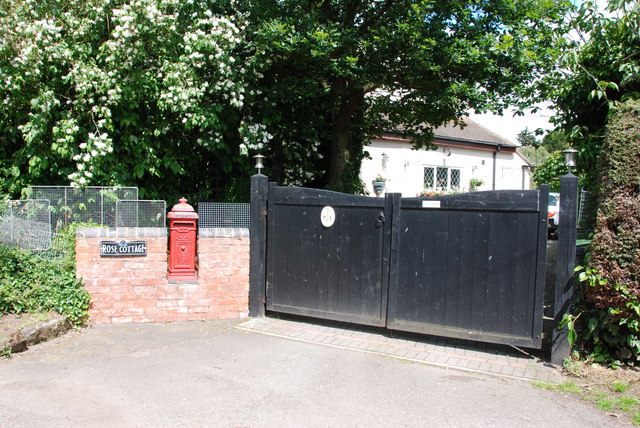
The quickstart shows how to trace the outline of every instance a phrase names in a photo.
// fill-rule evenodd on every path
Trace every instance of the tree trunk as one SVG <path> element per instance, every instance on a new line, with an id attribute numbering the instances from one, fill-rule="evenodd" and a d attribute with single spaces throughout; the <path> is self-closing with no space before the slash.
<path id="1" fill-rule="evenodd" d="M 343 173 L 348 164 L 354 146 L 353 135 L 354 128 L 353 123 L 355 115 L 362 107 L 364 103 L 364 88 L 360 87 L 353 82 L 343 78 L 338 78 L 332 82 L 331 90 L 332 96 L 332 104 L 334 108 L 333 120 L 331 127 L 331 152 L 328 176 L 328 188 L 340 190 L 343 188 Z"/>
<path id="2" fill-rule="evenodd" d="M 332 124 L 331 158 L 330 159 L 328 186 L 332 189 L 341 189 L 343 184 L 342 175 L 350 156 L 350 148 L 351 142 L 350 127 L 348 122 L 348 118 L 340 117 Z"/>

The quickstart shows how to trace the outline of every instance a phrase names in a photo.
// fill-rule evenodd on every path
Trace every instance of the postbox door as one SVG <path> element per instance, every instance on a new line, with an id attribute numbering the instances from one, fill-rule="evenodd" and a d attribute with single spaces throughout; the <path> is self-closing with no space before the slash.
<path id="1" fill-rule="evenodd" d="M 195 267 L 196 231 L 192 224 L 186 224 L 174 223 L 174 228 L 171 230 L 172 234 L 171 253 L 171 266 L 176 270 L 194 271 Z"/>

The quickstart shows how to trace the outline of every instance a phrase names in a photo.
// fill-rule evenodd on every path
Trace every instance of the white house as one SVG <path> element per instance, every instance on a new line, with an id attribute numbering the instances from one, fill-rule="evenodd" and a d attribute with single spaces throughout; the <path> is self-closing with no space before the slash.
<path id="1" fill-rule="evenodd" d="M 384 191 L 401 193 L 405 197 L 412 197 L 424 190 L 469 191 L 471 179 L 480 179 L 483 183 L 476 190 L 529 189 L 531 174 L 531 166 L 527 160 L 516 151 L 517 146 L 467 118 L 464 120 L 467 126 L 463 129 L 449 125 L 438 128 L 434 131 L 434 142 L 436 150 L 412 149 L 411 141 L 399 137 L 391 133 L 386 133 L 374 139 L 366 149 L 370 155 L 370 159 L 363 159 L 360 176 L 370 194 L 374 194 L 372 181 L 379 175 L 388 179 Z"/>

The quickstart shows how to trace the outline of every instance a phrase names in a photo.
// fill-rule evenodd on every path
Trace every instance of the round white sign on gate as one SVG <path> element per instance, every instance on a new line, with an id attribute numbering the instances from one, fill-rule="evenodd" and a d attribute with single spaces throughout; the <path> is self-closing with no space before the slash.
<path id="1" fill-rule="evenodd" d="M 334 224 L 335 220 L 335 211 L 332 207 L 328 206 L 326 206 L 322 209 L 321 214 L 321 222 L 324 227 L 328 228 L 332 226 Z"/>

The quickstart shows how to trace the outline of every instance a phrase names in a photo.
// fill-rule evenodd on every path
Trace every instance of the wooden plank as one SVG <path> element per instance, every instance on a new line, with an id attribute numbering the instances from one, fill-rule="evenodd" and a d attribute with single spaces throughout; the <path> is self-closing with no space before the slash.
<path id="1" fill-rule="evenodd" d="M 302 249 L 304 245 L 302 234 L 302 225 L 299 220 L 295 218 L 298 210 L 294 211 L 289 207 L 285 207 L 275 202 L 277 209 L 277 214 L 279 221 L 278 228 L 273 232 L 279 234 L 278 238 L 281 244 L 277 252 L 282 256 L 278 258 L 278 263 L 282 260 L 282 266 L 287 268 L 281 270 L 281 278 L 282 282 L 279 284 L 281 297 L 278 301 L 286 304 L 305 307 L 308 307 L 307 303 L 303 301 L 304 297 L 302 290 L 304 278 L 302 277 L 303 269 L 300 258 Z M 302 209 L 307 208 L 303 206 Z"/>
<path id="2" fill-rule="evenodd" d="M 575 266 L 576 246 L 577 193 L 578 189 L 578 178 L 570 173 L 561 178 L 560 185 L 560 221 L 558 233 L 558 240 L 554 310 L 554 325 L 552 341 L 551 359 L 552 363 L 561 365 L 565 358 L 569 358 L 570 350 L 567 338 L 567 328 L 557 329 L 565 313 L 571 313 L 574 290 L 574 277 L 573 270 Z"/>
<path id="3" fill-rule="evenodd" d="M 345 313 L 345 302 L 347 302 L 349 298 L 349 277 L 351 264 L 349 259 L 351 252 L 351 244 L 344 238 L 349 232 L 349 224 L 348 211 L 344 209 L 341 209 L 336 212 L 336 216 L 340 221 L 340 238 L 338 243 L 334 244 L 340 248 L 340 253 L 342 256 L 338 261 L 338 271 L 337 294 L 338 298 L 337 303 L 337 308 L 336 312 Z"/>
<path id="4" fill-rule="evenodd" d="M 447 258 L 446 249 L 448 234 L 448 221 L 449 215 L 445 212 L 433 212 L 429 217 L 431 221 L 429 227 L 430 233 L 424 237 L 428 242 L 427 247 L 429 250 L 426 255 L 425 263 L 429 270 L 427 274 L 430 278 L 429 282 L 430 296 L 430 309 L 427 318 L 427 322 L 438 323 L 443 323 L 446 309 L 445 303 L 446 291 L 446 267 Z"/>
<path id="5" fill-rule="evenodd" d="M 342 214 L 339 209 L 336 213 L 336 217 L 334 225 L 326 231 L 327 243 L 327 263 L 325 273 L 327 277 L 327 312 L 336 314 L 339 310 L 339 303 L 340 299 L 339 295 L 340 279 L 340 261 L 345 257 L 340 246 L 342 230 Z"/>
<path id="6" fill-rule="evenodd" d="M 249 301 L 249 316 L 254 317 L 261 317 L 265 315 L 266 293 L 267 240 L 267 220 L 268 178 L 260 173 L 251 177 L 251 203 L 250 210 L 251 220 L 250 243 L 250 278 Z"/>
<path id="7" fill-rule="evenodd" d="M 361 313 L 366 313 L 373 317 L 381 318 L 383 314 L 382 310 L 383 276 L 384 237 L 385 233 L 384 221 L 380 225 L 377 221 L 379 215 L 384 213 L 384 209 L 372 208 L 358 208 L 355 213 L 358 219 L 356 229 L 361 241 L 361 245 L 358 256 L 361 268 L 358 272 L 358 285 Z"/>
<path id="8" fill-rule="evenodd" d="M 535 295 L 536 277 L 537 238 L 538 232 L 538 214 L 521 214 L 517 224 L 517 235 L 518 239 L 515 247 L 516 263 L 514 271 L 514 293 L 512 306 L 513 310 L 511 332 L 516 335 L 527 335 L 533 337 L 533 315 L 535 308 L 534 293 Z"/>
<path id="9" fill-rule="evenodd" d="M 301 257 L 301 261 L 299 265 L 303 272 L 301 276 L 304 280 L 301 285 L 300 290 L 303 296 L 304 301 L 318 309 L 321 305 L 318 299 L 317 284 L 319 276 L 317 258 L 319 240 L 318 239 L 321 227 L 320 213 L 321 209 L 317 207 L 308 207 L 305 211 L 307 215 L 302 222 L 303 228 L 301 232 L 301 246 L 300 251 Z"/>
<path id="10" fill-rule="evenodd" d="M 394 214 L 394 227 L 397 238 L 393 245 L 397 250 L 397 259 L 393 266 L 396 270 L 392 287 L 390 284 L 390 313 L 392 313 L 392 319 L 408 319 L 415 320 L 418 314 L 421 296 L 416 295 L 416 289 L 424 284 L 425 278 L 422 274 L 424 267 L 421 258 L 424 252 L 422 248 L 422 236 L 425 231 L 419 223 L 423 216 L 411 210 L 400 210 L 396 203 Z"/>
<path id="11" fill-rule="evenodd" d="M 404 319 L 415 322 L 428 320 L 433 314 L 431 307 L 433 299 L 433 289 L 432 285 L 433 273 L 433 264 L 431 260 L 436 250 L 430 214 L 417 211 L 411 211 L 411 222 L 414 228 L 408 231 L 408 246 L 405 258 L 410 265 L 410 269 L 406 268 L 408 274 L 404 281 L 405 295 L 415 303 L 413 311 L 409 308 Z"/>
<path id="12" fill-rule="evenodd" d="M 402 198 L 402 208 L 413 208 L 451 210 L 514 211 L 538 211 L 538 202 L 537 191 L 504 190 L 504 191 L 475 192 L 419 198 Z M 422 205 L 424 201 L 437 201 L 441 204 L 439 208 L 426 208 Z"/>
<path id="13" fill-rule="evenodd" d="M 489 236 L 488 266 L 487 289 L 487 294 L 484 311 L 485 311 L 484 323 L 479 328 L 484 332 L 488 332 L 495 333 L 500 331 L 501 294 L 504 281 L 504 273 L 507 266 L 504 251 L 505 237 L 510 236 L 512 232 L 508 230 L 508 226 L 505 222 L 507 215 L 503 213 L 491 213 L 489 220 L 489 228 L 490 232 Z"/>
<path id="14" fill-rule="evenodd" d="M 382 271 L 382 266 L 384 235 L 384 222 L 379 227 L 376 221 L 380 213 L 383 213 L 383 209 L 367 207 L 351 209 L 353 215 L 352 220 L 351 237 L 353 252 L 353 257 L 357 262 L 357 268 L 352 274 L 352 292 L 350 306 L 361 314 L 381 319 Z"/>
<path id="15" fill-rule="evenodd" d="M 500 333 L 496 333 L 484 331 L 463 329 L 437 324 L 421 323 L 412 323 L 400 320 L 388 323 L 387 327 L 394 330 L 410 332 L 438 336 L 485 342 L 526 347 L 531 347 L 535 346 L 535 342 L 529 337 L 521 337 Z"/>
<path id="16" fill-rule="evenodd" d="M 433 238 L 433 226 L 430 213 L 412 210 L 414 229 L 411 234 L 416 240 L 414 249 L 409 246 L 408 251 L 413 257 L 414 278 L 406 277 L 405 288 L 414 289 L 414 293 L 406 292 L 408 296 L 413 296 L 416 302 L 416 312 L 405 319 L 414 322 L 425 322 L 434 316 L 431 306 L 434 296 L 433 282 L 434 268 L 432 261 L 433 254 L 437 251 L 436 242 Z"/>
<path id="17" fill-rule="evenodd" d="M 359 316 L 355 314 L 341 313 L 323 311 L 311 308 L 301 308 L 297 306 L 292 306 L 277 304 L 272 304 L 270 310 L 277 312 L 329 320 L 336 321 L 347 322 L 357 324 L 381 327 L 385 326 L 385 321 L 377 318 L 364 316 Z"/>
<path id="18" fill-rule="evenodd" d="M 512 328 L 513 306 L 515 282 L 516 258 L 516 248 L 520 238 L 517 233 L 518 231 L 518 224 L 521 214 L 501 214 L 503 229 L 500 234 L 503 239 L 500 240 L 500 244 L 495 253 L 499 259 L 499 264 L 497 265 L 499 290 L 498 323 L 493 331 L 512 334 Z"/>
<path id="19" fill-rule="evenodd" d="M 385 194 L 385 206 L 384 210 L 385 220 L 382 226 L 383 230 L 381 278 L 380 303 L 380 311 L 379 316 L 381 321 L 386 325 L 389 301 L 389 292 L 391 272 L 392 237 L 395 212 L 394 207 L 395 204 L 400 205 L 401 194 L 395 193 Z"/>
<path id="20" fill-rule="evenodd" d="M 463 229 L 462 216 L 460 212 L 455 212 L 448 215 L 448 227 L 446 243 L 444 248 L 445 254 L 445 262 L 444 267 L 446 265 L 444 295 L 444 313 L 443 326 L 460 327 L 457 322 L 458 318 L 458 314 L 460 293 L 460 279 L 462 240 L 462 233 Z"/>
<path id="21" fill-rule="evenodd" d="M 462 223 L 461 232 L 463 240 L 460 250 L 459 280 L 458 283 L 459 293 L 458 298 L 457 317 L 455 325 L 462 328 L 471 329 L 475 326 L 470 322 L 473 309 L 473 301 L 474 279 L 473 275 L 474 267 L 474 256 L 477 250 L 478 244 L 475 239 L 475 232 L 478 227 L 477 222 L 480 214 L 475 212 L 464 212 L 461 217 Z"/>
<path id="22" fill-rule="evenodd" d="M 283 205 L 323 205 L 351 207 L 384 207 L 384 198 L 374 198 L 345 194 L 326 190 L 294 187 L 275 187 L 272 195 L 274 202 Z"/>
<path id="23" fill-rule="evenodd" d="M 286 243 L 289 239 L 288 233 L 290 230 L 288 227 L 283 231 L 286 220 L 283 216 L 279 206 L 271 200 L 269 202 L 269 226 L 268 239 L 269 243 L 268 254 L 268 276 L 267 299 L 267 308 L 271 310 L 271 305 L 276 302 L 289 304 L 293 297 L 291 291 L 287 285 L 290 281 L 289 256 L 289 249 Z"/>
<path id="24" fill-rule="evenodd" d="M 334 270 L 329 267 L 333 265 L 335 258 L 335 251 L 332 250 L 331 243 L 337 237 L 336 228 L 332 227 L 327 228 L 323 227 L 319 232 L 317 242 L 316 263 L 318 275 L 317 279 L 316 300 L 320 311 L 331 311 L 330 296 L 330 289 L 335 283 Z"/>
<path id="25" fill-rule="evenodd" d="M 543 324 L 544 302 L 544 296 L 546 272 L 548 221 L 547 212 L 548 214 L 548 203 L 549 185 L 544 185 L 540 186 L 539 195 L 538 232 L 537 240 L 536 273 L 536 283 L 534 295 L 534 309 L 532 314 L 533 320 L 533 337 L 536 347 L 540 349 L 542 341 L 541 336 Z"/>
<path id="26" fill-rule="evenodd" d="M 388 299 L 385 324 L 393 323 L 397 317 L 397 312 L 400 276 L 400 265 L 401 249 L 404 244 L 400 228 L 402 223 L 401 200 L 401 195 L 393 193 L 392 198 L 391 224 L 389 237 L 390 241 L 388 283 Z"/>
<path id="27" fill-rule="evenodd" d="M 401 268 L 403 273 L 401 287 L 399 288 L 400 294 L 398 298 L 402 303 L 401 319 L 408 320 L 417 321 L 421 320 L 422 315 L 429 310 L 425 307 L 426 299 L 425 292 L 429 276 L 424 273 L 428 263 L 425 259 L 424 235 L 428 233 L 428 226 L 425 222 L 425 216 L 421 213 L 413 211 L 406 211 L 406 219 L 402 226 L 403 230 L 403 246 Z"/>
<path id="28" fill-rule="evenodd" d="M 274 255 L 277 254 L 275 246 L 277 233 L 274 233 L 275 227 L 275 218 L 273 210 L 273 200 L 269 199 L 268 201 L 267 230 L 267 265 L 266 298 L 266 306 L 268 310 L 271 310 L 271 305 L 274 298 L 274 288 L 273 290 L 274 279 L 276 272 L 276 268 L 281 266 L 281 264 L 276 264 Z M 275 187 L 275 183 L 269 183 L 268 190 L 270 195 Z"/>
<path id="29" fill-rule="evenodd" d="M 374 248 L 366 248 L 363 235 L 362 218 L 362 213 L 357 213 L 356 208 L 346 211 L 349 213 L 346 228 L 346 233 L 343 237 L 347 244 L 348 251 L 346 272 L 347 282 L 347 298 L 344 302 L 343 312 L 353 314 L 357 316 L 362 314 L 365 284 L 366 280 L 363 276 L 367 268 L 366 262 L 363 256 L 365 251 L 369 257 L 375 257 L 378 263 Z"/>
<path id="30" fill-rule="evenodd" d="M 485 322 L 487 299 L 488 293 L 487 293 L 489 269 L 489 261 L 490 219 L 490 213 L 486 212 L 478 212 L 473 233 L 474 246 L 473 267 L 472 303 L 471 314 L 471 325 L 473 329 L 482 331 L 482 327 Z"/>

